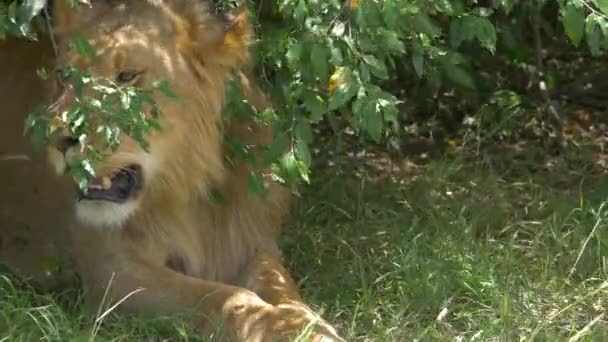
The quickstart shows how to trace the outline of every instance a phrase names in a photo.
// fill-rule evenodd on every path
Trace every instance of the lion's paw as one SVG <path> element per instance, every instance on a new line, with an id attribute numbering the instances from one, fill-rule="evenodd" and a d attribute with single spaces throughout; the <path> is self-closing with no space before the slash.
<path id="1" fill-rule="evenodd" d="M 346 340 L 339 337 L 335 329 L 326 322 L 318 315 L 304 305 L 299 303 L 291 303 L 287 304 L 281 304 L 274 307 L 272 316 L 270 329 L 275 334 L 285 337 L 295 337 L 299 341 L 322 342 L 342 342 Z"/>

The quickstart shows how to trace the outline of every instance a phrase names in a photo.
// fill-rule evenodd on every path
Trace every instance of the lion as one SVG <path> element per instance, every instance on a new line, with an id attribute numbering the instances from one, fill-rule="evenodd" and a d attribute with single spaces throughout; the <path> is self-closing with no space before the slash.
<path id="1" fill-rule="evenodd" d="M 157 79 L 167 79 L 181 98 L 176 100 L 158 96 L 155 100 L 162 114 L 159 118 L 161 129 L 148 135 L 150 146 L 146 151 L 132 138 L 124 136 L 119 147 L 113 150 L 100 141 L 90 142 L 108 156 L 95 165 L 96 172 L 85 191 L 77 190 L 70 198 L 76 219 L 70 228 L 72 252 L 88 298 L 95 301 L 109 293 L 112 299 L 121 301 L 119 308 L 130 313 L 177 315 L 184 312 L 194 312 L 193 323 L 202 332 L 210 332 L 212 325 L 219 323 L 223 336 L 234 341 L 257 341 L 284 340 L 298 336 L 303 330 L 312 329 L 313 340 L 342 341 L 333 327 L 318 316 L 303 301 L 294 282 L 283 264 L 277 241 L 281 226 L 289 211 L 290 191 L 285 187 L 270 181 L 268 192 L 263 198 L 247 191 L 248 165 L 239 161 L 230 169 L 225 160 L 224 134 L 235 136 L 246 145 L 270 143 L 272 127 L 242 119 L 223 122 L 222 114 L 225 104 L 225 88 L 235 74 L 248 101 L 261 110 L 271 106 L 248 72 L 253 31 L 244 8 L 230 14 L 216 14 L 208 2 L 200 0 L 152 0 L 96 1 L 75 11 L 68 5 L 69 0 L 55 1 L 53 11 L 58 67 L 69 64 L 88 70 L 96 77 L 111 79 L 120 84 L 148 88 Z M 67 129 L 62 137 L 46 148 L 48 160 L 63 182 L 69 181 L 69 164 L 81 155 L 80 144 Z M 49 92 L 53 116 L 60 117 L 76 100 L 76 89 L 58 80 Z M 96 59 L 88 59 L 73 51 L 68 38 L 76 30 L 89 41 L 96 55 Z M 226 199 L 227 207 L 209 200 L 211 191 L 217 191 Z M 86 86 L 83 92 L 95 96 Z"/>

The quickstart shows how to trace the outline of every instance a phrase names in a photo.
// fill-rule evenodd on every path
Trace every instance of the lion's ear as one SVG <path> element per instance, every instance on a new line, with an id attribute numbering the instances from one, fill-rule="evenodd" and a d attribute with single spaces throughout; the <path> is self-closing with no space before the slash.
<path id="1" fill-rule="evenodd" d="M 248 10 L 244 4 L 236 11 L 226 16 L 226 26 L 223 38 L 220 43 L 219 52 L 226 58 L 237 64 L 243 64 L 248 61 L 249 49 L 254 36 L 253 30 L 251 26 Z"/>
<path id="2" fill-rule="evenodd" d="M 248 63 L 249 49 L 254 36 L 249 17 L 248 11 L 245 5 L 244 5 L 232 13 L 217 17 L 213 20 L 216 27 L 211 28 L 205 25 L 200 26 L 197 30 L 195 40 L 199 43 L 200 53 L 202 58 L 213 63 L 229 67 L 238 67 Z"/>

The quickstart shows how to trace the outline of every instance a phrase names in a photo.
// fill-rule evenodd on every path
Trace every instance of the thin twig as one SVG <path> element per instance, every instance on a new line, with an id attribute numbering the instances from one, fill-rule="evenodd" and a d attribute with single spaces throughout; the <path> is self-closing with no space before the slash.
<path id="1" fill-rule="evenodd" d="M 0 155 L 0 161 L 29 161 L 31 160 L 30 157 L 24 154 L 11 155 L 5 154 L 4 155 Z"/>
<path id="2" fill-rule="evenodd" d="M 581 0 L 577 0 L 592 13 L 605 19 L 608 19 L 608 16 L 607 16 L 603 13 L 597 10 L 591 5 L 587 2 L 589 1 Z"/>
<path id="3" fill-rule="evenodd" d="M 547 110 L 553 119 L 558 141 L 560 144 L 562 140 L 562 121 L 560 115 L 557 110 L 554 102 L 552 99 L 546 84 L 544 66 L 542 53 L 543 47 L 542 37 L 540 28 L 542 4 L 533 4 L 533 10 L 532 25 L 534 38 L 536 58 L 537 76 L 538 87 L 542 97 L 546 104 Z"/>
<path id="4" fill-rule="evenodd" d="M 58 57 L 58 46 L 55 37 L 54 31 L 50 21 L 52 20 L 49 13 L 48 6 L 48 1 L 47 3 L 43 9 L 46 17 L 45 21 L 49 35 L 50 40 L 54 51 L 55 56 Z"/>

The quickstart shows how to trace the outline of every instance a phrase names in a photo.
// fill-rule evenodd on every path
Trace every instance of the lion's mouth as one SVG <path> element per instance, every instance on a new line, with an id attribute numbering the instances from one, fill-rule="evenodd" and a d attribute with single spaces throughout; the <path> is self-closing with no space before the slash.
<path id="1" fill-rule="evenodd" d="M 90 179 L 86 191 L 78 190 L 78 201 L 87 200 L 107 201 L 117 203 L 124 203 L 129 199 L 137 196 L 142 187 L 143 180 L 141 166 L 137 165 L 132 165 L 108 177 L 97 177 Z"/>

